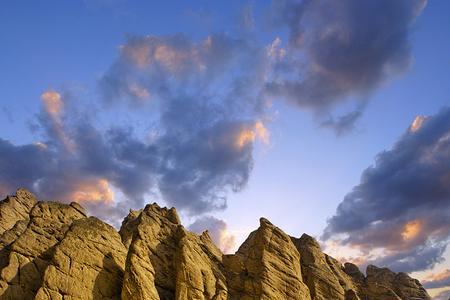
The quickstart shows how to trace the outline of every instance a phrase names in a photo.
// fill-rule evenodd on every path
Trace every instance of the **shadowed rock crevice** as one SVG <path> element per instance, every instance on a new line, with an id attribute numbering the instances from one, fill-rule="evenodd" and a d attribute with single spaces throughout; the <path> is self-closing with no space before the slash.
<path id="1" fill-rule="evenodd" d="M 224 255 L 214 244 L 207 231 L 199 235 L 190 232 L 182 226 L 175 209 L 162 208 L 155 204 L 147 205 L 144 209 L 130 212 L 123 222 L 120 231 L 94 217 L 88 217 L 78 203 L 65 204 L 53 202 L 38 202 L 32 194 L 20 188 L 15 196 L 11 196 L 0 202 L 0 280 L 0 299 L 72 299 L 120 299 L 129 300 L 150 299 L 185 300 L 189 299 L 216 300 L 290 299 L 307 300 L 430 300 L 420 282 L 403 273 L 395 273 L 386 268 L 368 267 L 365 276 L 354 264 L 340 262 L 322 252 L 318 243 L 313 237 L 304 234 L 299 238 L 291 237 L 262 217 L 259 228 L 251 233 L 235 254 Z"/>

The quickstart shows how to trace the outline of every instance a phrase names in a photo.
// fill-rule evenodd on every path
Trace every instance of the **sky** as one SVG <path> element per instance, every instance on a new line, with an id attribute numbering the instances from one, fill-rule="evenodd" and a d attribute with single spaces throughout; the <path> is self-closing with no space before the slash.
<path id="1" fill-rule="evenodd" d="M 326 251 L 339 258 L 356 262 L 363 268 L 370 263 L 410 273 L 424 281 L 436 299 L 443 299 L 450 289 L 450 249 L 446 248 L 450 234 L 450 2 L 442 0 L 380 0 L 310 1 L 306 0 L 240 1 L 139 1 L 113 0 L 45 1 L 33 2 L 19 0 L 0 4 L 0 197 L 11 194 L 20 186 L 30 189 L 40 198 L 65 202 L 76 201 L 87 207 L 90 212 L 117 227 L 130 208 L 137 209 L 153 202 L 176 207 L 186 225 L 195 232 L 210 229 L 216 242 L 226 252 L 234 251 L 264 216 L 294 237 L 305 232 L 318 238 Z"/>

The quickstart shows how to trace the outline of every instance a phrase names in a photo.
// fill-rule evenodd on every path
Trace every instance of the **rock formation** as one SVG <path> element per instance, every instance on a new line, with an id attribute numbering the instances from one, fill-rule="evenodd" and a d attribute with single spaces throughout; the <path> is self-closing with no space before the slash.
<path id="1" fill-rule="evenodd" d="M 366 276 L 352 263 L 342 264 L 324 253 L 315 239 L 305 234 L 298 238 L 291 237 L 262 217 L 259 228 L 251 233 L 235 254 L 224 255 L 214 244 L 207 232 L 197 235 L 186 230 L 181 224 L 175 209 L 160 208 L 157 204 L 147 205 L 144 209 L 130 212 L 123 222 L 119 232 L 109 225 L 94 217 L 89 217 L 78 203 L 65 204 L 53 202 L 40 202 L 28 191 L 19 188 L 15 196 L 10 196 L 0 202 L 0 299 L 168 299 L 209 299 L 213 300 L 238 299 L 359 300 L 408 300 L 431 299 L 421 284 L 404 273 L 395 273 L 386 268 L 367 267 Z"/>

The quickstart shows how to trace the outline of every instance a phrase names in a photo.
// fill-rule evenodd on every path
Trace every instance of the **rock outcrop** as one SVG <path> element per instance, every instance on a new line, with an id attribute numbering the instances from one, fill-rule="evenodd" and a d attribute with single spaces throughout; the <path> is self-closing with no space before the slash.
<path id="1" fill-rule="evenodd" d="M 123 244 L 119 235 L 114 228 L 93 217 L 74 220 L 64 238 L 55 247 L 52 258 L 44 273 L 42 284 L 35 299 L 65 299 L 64 295 L 69 295 L 74 299 L 85 299 L 87 293 L 94 299 L 120 299 L 127 250 Z"/>
<path id="2" fill-rule="evenodd" d="M 259 228 L 251 234 L 239 249 L 236 254 L 225 256 L 225 266 L 228 271 L 230 293 L 232 299 L 303 299 L 307 300 L 312 299 L 308 288 L 303 281 L 300 262 L 300 254 L 292 242 L 290 237 L 278 228 L 271 224 L 268 220 L 261 218 Z"/>
<path id="3" fill-rule="evenodd" d="M 40 202 L 28 191 L 19 188 L 15 196 L 10 196 L 0 202 L 0 299 L 102 299 L 178 299 L 220 300 L 249 299 L 347 300 L 426 300 L 430 298 L 420 282 L 403 273 L 395 273 L 386 268 L 368 266 L 365 276 L 355 264 L 340 262 L 324 253 L 315 239 L 305 234 L 298 238 L 291 237 L 262 217 L 259 228 L 251 233 L 235 254 L 224 255 L 213 243 L 207 231 L 200 235 L 188 231 L 182 225 L 175 209 L 160 208 L 157 204 L 152 204 L 139 211 L 131 211 L 125 218 L 119 231 L 95 217 L 88 217 L 82 207 L 76 203 L 65 204 L 53 202 Z"/>
<path id="4" fill-rule="evenodd" d="M 319 300 L 333 299 L 340 300 L 345 300 L 349 298 L 348 293 L 354 294 L 356 289 L 354 284 L 351 279 L 343 270 L 339 262 L 323 253 L 317 241 L 310 236 L 303 234 L 300 239 L 291 238 L 296 246 L 299 253 L 301 253 L 301 267 L 305 282 L 309 288 L 312 299 Z"/>

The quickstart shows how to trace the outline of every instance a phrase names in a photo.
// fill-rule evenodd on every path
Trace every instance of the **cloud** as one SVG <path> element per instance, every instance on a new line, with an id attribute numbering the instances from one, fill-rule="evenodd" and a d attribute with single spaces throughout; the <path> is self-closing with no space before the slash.
<path id="1" fill-rule="evenodd" d="M 320 124 L 321 127 L 328 128 L 333 130 L 337 136 L 342 136 L 351 132 L 355 129 L 356 125 L 355 124 L 361 117 L 363 113 L 364 108 L 359 108 L 343 115 L 338 117 L 337 119 L 331 116 Z"/>
<path id="2" fill-rule="evenodd" d="M 80 203 L 92 201 L 97 202 L 99 201 L 110 202 L 113 200 L 114 196 L 113 192 L 111 190 L 108 180 L 102 178 L 95 181 L 89 181 L 82 183 L 73 190 L 75 190 L 72 194 L 67 197 L 75 201 Z"/>
<path id="3" fill-rule="evenodd" d="M 0 139 L 0 192 L 11 191 L 19 185 L 30 188 L 42 197 L 66 201 L 81 200 L 93 213 L 112 220 L 130 208 L 142 206 L 147 196 L 152 195 L 190 215 L 198 215 L 226 208 L 229 193 L 242 191 L 246 187 L 253 165 L 253 149 L 256 142 L 267 143 L 269 138 L 270 103 L 273 98 L 284 98 L 302 108 L 311 108 L 317 112 L 329 112 L 330 107 L 348 97 L 365 95 L 384 81 L 386 77 L 403 72 L 408 66 L 410 59 L 408 38 L 412 23 L 423 7 L 424 1 L 369 1 L 366 6 L 357 1 L 286 1 L 276 1 L 277 21 L 289 29 L 290 42 L 286 46 L 278 36 L 265 48 L 252 33 L 257 27 L 250 6 L 241 10 L 244 22 L 255 29 L 240 34 L 215 33 L 197 41 L 182 34 L 166 35 L 130 36 L 120 48 L 118 56 L 99 81 L 99 89 L 104 106 L 99 119 L 111 119 L 109 107 L 125 104 L 132 111 L 150 108 L 148 117 L 155 125 L 151 140 L 143 138 L 139 130 L 130 126 L 106 125 L 82 113 L 83 118 L 76 117 L 80 104 L 61 91 L 49 90 L 41 94 L 42 108 L 37 117 L 39 141 L 25 145 L 15 145 Z M 352 129 L 363 112 L 358 103 L 355 111 L 322 122 L 322 126 L 334 129 L 339 136 Z M 407 243 L 418 244 L 423 235 L 419 234 Z M 394 225 L 399 232 L 409 219 Z M 427 230 L 435 225 L 426 223 L 421 226 Z M 116 201 L 118 193 L 123 197 L 123 202 Z"/>
<path id="4" fill-rule="evenodd" d="M 411 55 L 409 38 L 413 22 L 426 5 L 426 0 L 402 0 L 398 1 L 382 0 L 359 1 L 355 0 L 333 1 L 334 0 L 318 1 L 277 0 L 273 5 L 273 24 L 288 27 L 289 43 L 283 48 L 285 55 L 276 65 L 276 74 L 267 84 L 267 90 L 270 94 L 280 97 L 302 108 L 308 108 L 318 112 L 326 111 L 350 98 L 360 98 L 364 103 L 368 94 L 390 78 L 407 70 L 411 62 Z M 361 112 L 355 111 L 337 120 L 329 120 L 325 125 L 336 129 L 341 133 L 347 129 L 346 124 L 352 124 Z"/>
<path id="5" fill-rule="evenodd" d="M 43 102 L 45 111 L 53 118 L 59 120 L 63 107 L 63 103 L 61 99 L 61 95 L 57 92 L 52 90 L 51 90 L 44 92 L 41 96 L 41 98 Z"/>
<path id="6" fill-rule="evenodd" d="M 227 224 L 222 220 L 216 218 L 212 216 L 205 216 L 198 218 L 195 222 L 190 225 L 188 229 L 199 234 L 200 234 L 207 229 L 212 239 L 217 246 L 225 253 L 230 253 L 235 247 L 235 236 L 229 233 L 227 228 Z"/>
<path id="7" fill-rule="evenodd" d="M 437 295 L 432 298 L 434 300 L 446 300 L 450 299 L 450 290 L 445 290 L 447 291 L 443 291 Z"/>
<path id="8" fill-rule="evenodd" d="M 125 215 L 130 206 L 135 208 L 143 205 L 143 194 L 149 191 L 152 187 L 152 183 L 145 169 L 140 166 L 128 164 L 115 154 L 117 150 L 113 140 L 114 135 L 112 131 L 103 132 L 94 127 L 88 117 L 76 118 L 76 112 L 70 110 L 69 100 L 56 91 L 48 91 L 42 94 L 43 108 L 37 116 L 38 126 L 42 141 L 24 145 L 15 145 L 7 141 L 0 139 L 0 185 L 2 194 L 11 193 L 18 187 L 24 187 L 33 191 L 42 199 L 58 200 L 64 202 L 76 201 L 82 203 L 91 212 L 117 225 L 119 221 L 117 217 Z M 113 187 L 119 189 L 129 200 L 126 207 L 114 197 Z"/>
<path id="9" fill-rule="evenodd" d="M 132 37 L 123 45 L 118 59 L 100 81 L 101 90 L 106 103 L 136 103 L 136 97 L 129 87 L 136 84 L 145 89 L 151 96 L 153 105 L 159 109 L 158 134 L 154 136 L 151 145 L 145 145 L 141 141 L 128 139 L 124 134 L 115 139 L 118 150 L 130 163 L 135 164 L 132 160 L 147 157 L 157 158 L 157 162 L 149 172 L 156 182 L 158 190 L 167 203 L 192 214 L 197 214 L 226 208 L 226 196 L 229 191 L 238 192 L 244 188 L 248 180 L 253 164 L 252 151 L 254 142 L 258 139 L 267 143 L 268 133 L 265 127 L 266 117 L 264 98 L 261 93 L 266 72 L 268 67 L 266 51 L 251 40 L 222 34 L 214 34 L 195 42 L 182 34 L 168 36 Z M 150 163 L 144 160 L 141 165 Z"/>
<path id="10" fill-rule="evenodd" d="M 42 140 L 34 144 L 18 146 L 2 140 L 0 155 L 6 162 L 1 165 L 0 182 L 2 189 L 11 192 L 19 185 L 29 188 L 45 199 L 82 202 L 94 214 L 116 224 L 120 215 L 125 215 L 128 209 L 142 206 L 147 196 L 151 195 L 158 198 L 190 215 L 197 215 L 226 208 L 228 193 L 241 191 L 246 185 L 253 166 L 253 146 L 258 141 L 268 143 L 269 134 L 265 126 L 267 122 L 264 99 L 261 94 L 263 78 L 266 71 L 266 51 L 246 39 L 234 38 L 219 33 L 198 41 L 193 41 L 182 35 L 160 37 L 152 36 L 131 38 L 121 47 L 118 59 L 99 81 L 104 101 L 108 106 L 125 103 L 151 106 L 156 115 L 157 125 L 151 140 L 140 137 L 133 128 L 115 125 L 100 128 L 89 114 L 81 112 L 84 118 L 79 118 L 81 108 L 69 94 L 51 90 L 42 93 L 42 110 L 37 116 L 38 131 Z M 123 196 L 122 202 L 117 200 L 117 192 Z M 18 160 L 23 165 L 11 164 Z M 13 172 L 7 172 L 9 164 Z"/>
<path id="11" fill-rule="evenodd" d="M 249 144 L 254 142 L 257 138 L 267 144 L 269 143 L 269 132 L 261 121 L 257 121 L 249 126 L 247 126 L 238 132 L 237 136 L 235 139 L 235 144 L 238 149 L 241 149 L 245 147 Z"/>
<path id="12" fill-rule="evenodd" d="M 66 130 L 63 123 L 64 113 L 64 102 L 62 101 L 61 94 L 53 90 L 48 90 L 41 95 L 41 99 L 43 104 L 43 110 L 40 115 L 41 121 L 41 125 L 46 128 L 47 133 L 50 135 L 54 135 L 53 141 L 58 142 L 68 151 L 74 151 L 75 146 L 68 136 L 66 134 Z"/>
<path id="13" fill-rule="evenodd" d="M 360 184 L 354 187 L 339 205 L 335 214 L 329 220 L 323 236 L 324 239 L 338 239 L 342 244 L 352 246 L 368 253 L 376 249 L 383 249 L 384 258 L 376 260 L 378 264 L 390 266 L 396 270 L 413 271 L 426 269 L 441 261 L 442 256 L 450 236 L 450 225 L 448 221 L 450 213 L 450 108 L 445 108 L 433 116 L 416 118 L 406 132 L 401 136 L 392 149 L 379 153 L 373 166 L 366 169 L 362 174 Z"/>
<path id="14" fill-rule="evenodd" d="M 429 289 L 446 287 L 450 287 L 450 269 L 448 269 L 436 274 L 432 274 L 426 277 L 422 282 L 425 288 Z"/>
<path id="15" fill-rule="evenodd" d="M 33 144 L 17 146 L 7 141 L 0 138 L 0 191 L 3 196 L 15 190 L 18 185 L 31 189 L 36 181 L 41 178 L 42 174 L 48 173 L 52 155 L 51 153 L 42 147 Z"/>
<path id="16" fill-rule="evenodd" d="M 422 245 L 418 245 L 411 248 L 400 251 L 391 251 L 387 250 L 381 257 L 374 257 L 369 263 L 381 266 L 387 266 L 396 271 L 409 272 L 420 270 L 426 270 L 437 264 L 438 264 L 444 261 L 443 255 L 447 246 L 448 240 L 443 241 L 426 242 Z"/>

